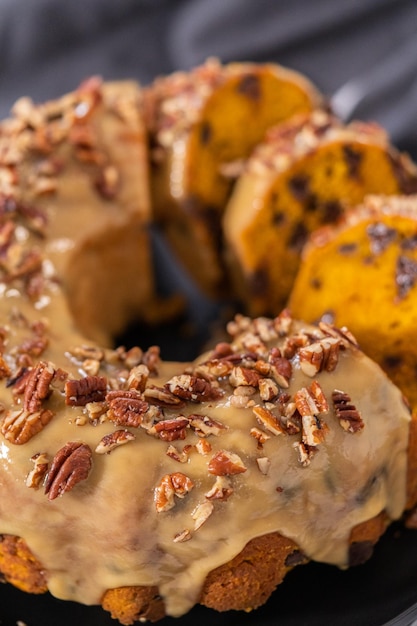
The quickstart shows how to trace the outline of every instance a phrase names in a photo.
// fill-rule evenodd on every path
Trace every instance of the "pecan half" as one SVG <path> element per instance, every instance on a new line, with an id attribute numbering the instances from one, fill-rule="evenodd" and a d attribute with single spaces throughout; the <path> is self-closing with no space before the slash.
<path id="1" fill-rule="evenodd" d="M 80 482 L 87 479 L 92 466 L 92 453 L 89 446 L 80 442 L 69 442 L 56 453 L 53 460 L 45 482 L 45 493 L 50 501 L 71 490 Z"/>
<path id="2" fill-rule="evenodd" d="M 162 420 L 156 423 L 153 428 L 148 431 L 152 435 L 154 430 L 159 438 L 165 441 L 172 441 L 180 439 L 185 439 L 186 435 L 186 429 L 189 425 L 189 420 L 181 415 L 175 418 Z"/>
<path id="3" fill-rule="evenodd" d="M 23 407 L 27 412 L 32 413 L 39 411 L 42 405 L 42 401 L 50 395 L 51 391 L 50 385 L 54 377 L 55 369 L 51 364 L 43 361 L 40 361 L 30 372 L 26 380 L 23 403 Z"/>
<path id="4" fill-rule="evenodd" d="M 103 376 L 87 376 L 83 378 L 67 380 L 65 384 L 65 390 L 66 404 L 70 406 L 84 406 L 91 402 L 99 402 L 105 399 L 107 388 L 107 379 Z"/>
<path id="5" fill-rule="evenodd" d="M 209 460 L 208 469 L 209 473 L 218 476 L 236 475 L 245 472 L 247 469 L 239 455 L 235 453 L 225 450 L 220 450 Z"/>
<path id="6" fill-rule="evenodd" d="M 127 430 L 117 430 L 106 435 L 101 439 L 99 443 L 95 449 L 95 452 L 99 454 L 108 454 L 117 447 L 125 444 L 135 439 L 135 435 L 131 432 Z"/>
<path id="7" fill-rule="evenodd" d="M 140 426 L 143 420 L 143 417 L 149 408 L 149 403 L 144 400 L 139 392 L 132 389 L 127 391 L 111 391 L 106 395 L 106 399 L 109 405 L 108 415 L 108 419 L 118 425 L 127 426 L 136 428 Z"/>

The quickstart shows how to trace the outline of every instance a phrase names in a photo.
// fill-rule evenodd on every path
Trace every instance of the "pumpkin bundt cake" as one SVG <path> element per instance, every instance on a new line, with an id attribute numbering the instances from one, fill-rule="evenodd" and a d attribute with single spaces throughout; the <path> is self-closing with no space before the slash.
<path id="1" fill-rule="evenodd" d="M 232 181 L 240 169 L 242 160 L 246 159 L 256 144 L 262 139 L 267 128 L 289 118 L 295 114 L 306 112 L 323 105 L 323 99 L 316 89 L 304 76 L 274 64 L 234 63 L 223 65 L 211 58 L 203 65 L 189 72 L 179 72 L 165 78 L 158 79 L 146 92 L 154 159 L 151 185 L 155 215 L 177 257 L 206 294 L 218 296 L 224 286 L 224 270 L 220 254 L 221 240 L 221 216 L 232 185 Z"/>
<path id="2" fill-rule="evenodd" d="M 40 593 L 48 589 L 57 597 L 87 604 L 101 604 L 123 624 L 185 614 L 196 602 L 218 610 L 249 610 L 263 604 L 292 567 L 312 559 L 345 568 L 370 556 L 372 547 L 389 523 L 417 501 L 417 488 L 408 478 L 417 456 L 408 443 L 415 424 L 400 392 L 377 365 L 360 351 L 349 331 L 322 323 L 319 328 L 295 321 L 285 311 L 274 319 L 237 317 L 229 326 L 231 341 L 220 343 L 189 365 L 160 362 L 156 349 L 104 350 L 97 346 L 70 345 L 66 328 L 57 329 L 53 317 L 42 330 L 32 317 L 15 316 L 3 332 L 4 342 L 0 399 L 2 404 L 0 473 L 2 502 L 0 513 L 0 570 L 6 579 L 25 590 Z M 47 341 L 40 356 L 29 352 L 27 366 L 20 366 L 24 347 Z"/>
<path id="3" fill-rule="evenodd" d="M 280 310 L 289 295 L 299 262 L 300 253 L 309 232 L 324 224 L 337 222 L 347 207 L 359 203 L 367 193 L 397 194 L 410 192 L 417 189 L 417 169 L 407 156 L 399 153 L 389 142 L 385 132 L 377 125 L 354 122 L 346 126 L 332 116 L 319 110 L 269 130 L 266 141 L 255 149 L 236 185 L 224 215 L 223 227 L 228 260 L 241 300 L 251 314 L 273 313 Z"/>
<path id="4" fill-rule="evenodd" d="M 379 363 L 402 389 L 414 408 L 417 408 L 417 386 L 415 380 L 417 368 L 417 351 L 415 347 L 415 336 L 417 325 L 417 196 L 372 196 L 366 198 L 363 204 L 351 210 L 339 226 L 329 226 L 318 230 L 312 234 L 303 252 L 300 268 L 288 303 L 294 313 L 310 321 L 324 318 L 340 325 L 347 324 L 357 338 L 363 350 Z"/>

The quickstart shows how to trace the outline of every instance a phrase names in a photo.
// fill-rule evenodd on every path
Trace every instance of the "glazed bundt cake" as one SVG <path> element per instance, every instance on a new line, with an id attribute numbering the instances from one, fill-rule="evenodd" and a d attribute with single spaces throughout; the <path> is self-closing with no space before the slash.
<path id="1" fill-rule="evenodd" d="M 410 413 L 401 393 L 376 364 L 360 351 L 349 331 L 324 324 L 317 328 L 293 320 L 286 311 L 274 319 L 239 317 L 229 325 L 232 341 L 220 343 L 190 365 L 159 362 L 156 350 L 104 351 L 99 348 L 65 345 L 68 337 L 59 342 L 52 331 L 43 330 L 50 345 L 24 369 L 16 364 L 16 347 L 31 320 L 10 321 L 3 358 L 1 449 L 2 503 L 14 502 L 1 510 L 0 568 L 7 579 L 30 591 L 48 589 L 56 596 L 88 604 L 100 603 L 123 623 L 130 624 L 137 619 L 156 620 L 166 614 L 179 617 L 198 602 L 217 610 L 251 610 L 264 602 L 289 570 L 310 558 L 344 567 L 355 561 L 357 543 L 366 542 L 369 551 L 391 519 L 400 518 L 407 504 L 414 505 L 417 495 L 407 484 L 408 459 L 414 460 L 415 450 L 409 448 Z"/>
<path id="2" fill-rule="evenodd" d="M 286 303 L 298 267 L 300 254 L 308 234 L 321 225 L 337 222 L 347 207 L 360 202 L 367 193 L 399 194 L 413 192 L 417 187 L 417 169 L 407 156 L 399 153 L 389 142 L 385 132 L 377 125 L 354 122 L 346 126 L 332 116 L 317 110 L 310 115 L 297 118 L 270 130 L 265 141 L 255 149 L 237 183 L 225 212 L 223 225 L 228 260 L 241 301 L 249 312 L 256 315 L 276 312 Z"/>
<path id="3" fill-rule="evenodd" d="M 346 568 L 364 560 L 392 520 L 396 520 L 417 504 L 417 420 L 404 396 L 403 380 L 394 384 L 380 366 L 362 351 L 345 322 L 309 324 L 285 309 L 278 314 L 282 268 L 266 282 L 273 315 L 252 318 L 238 315 L 228 325 L 228 336 L 190 363 L 164 361 L 158 347 L 114 347 L 111 340 L 133 319 L 153 321 L 170 313 L 157 296 L 148 227 L 154 221 L 150 194 L 162 228 L 192 233 L 188 246 L 204 292 L 223 281 L 218 253 L 223 243 L 208 227 L 207 215 L 214 216 L 217 230 L 230 186 L 229 176 L 271 123 L 323 104 L 311 83 L 276 66 L 222 65 L 211 61 L 188 75 L 178 74 L 143 91 L 133 82 L 105 83 L 93 77 L 72 94 L 42 106 L 23 98 L 14 108 L 14 118 L 0 124 L 0 574 L 7 581 L 29 593 L 45 593 L 86 604 L 100 604 L 123 624 L 183 615 L 197 603 L 219 611 L 250 610 L 262 605 L 293 567 L 314 560 Z M 385 193 L 410 192 L 416 180 L 415 167 L 391 147 L 382 133 L 369 126 L 346 128 L 320 111 L 300 128 L 299 121 L 275 131 L 291 155 L 320 155 L 317 165 L 281 178 L 284 198 L 290 179 L 296 218 L 275 213 L 277 224 L 292 220 L 293 235 L 303 215 L 317 214 L 306 230 L 339 213 L 346 189 L 353 190 L 351 200 L 384 182 Z M 262 249 L 275 252 L 269 208 L 247 216 L 254 231 L 263 232 L 254 249 L 256 282 L 263 278 L 256 254 Z M 396 236 L 407 260 L 401 278 L 401 290 L 413 289 L 412 229 L 403 231 L 403 216 Z M 232 217 L 243 204 L 234 199 L 224 222 L 229 246 L 245 240 L 242 216 Z M 376 227 L 374 260 L 383 255 L 385 240 Z M 259 290 L 248 301 L 248 309 L 260 306 Z M 148 143 L 153 153 L 155 170 L 149 175 Z M 239 185 L 246 185 L 255 156 Z M 244 126 L 257 111 L 257 124 Z M 308 195 L 310 208 L 298 200 Z M 246 251 L 238 262 L 246 268 Z M 200 260 L 214 258 L 212 268 Z M 335 154 L 334 172 L 327 169 Z M 167 188 L 167 175 L 176 189 Z M 184 261 L 180 243 L 176 254 Z"/>
<path id="4" fill-rule="evenodd" d="M 206 294 L 217 297 L 225 291 L 225 275 L 221 252 L 221 216 L 234 179 L 240 170 L 241 165 L 264 135 L 266 129 L 298 113 L 308 112 L 324 104 L 322 95 L 304 76 L 275 64 L 232 63 L 223 65 L 213 58 L 191 72 L 179 72 L 156 81 L 146 93 L 153 159 L 151 187 L 155 216 L 176 256 Z"/>

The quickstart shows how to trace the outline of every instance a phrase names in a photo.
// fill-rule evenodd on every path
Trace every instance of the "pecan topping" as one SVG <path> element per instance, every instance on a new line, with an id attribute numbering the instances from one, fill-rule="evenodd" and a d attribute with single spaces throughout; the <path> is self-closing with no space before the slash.
<path id="1" fill-rule="evenodd" d="M 213 504 L 209 501 L 198 504 L 192 513 L 192 517 L 195 521 L 194 530 L 197 530 L 205 523 L 212 513 L 214 508 Z"/>
<path id="2" fill-rule="evenodd" d="M 176 543 L 182 543 L 191 539 L 192 535 L 189 529 L 183 529 L 185 530 L 181 531 L 174 536 L 173 541 Z"/>
<path id="3" fill-rule="evenodd" d="M 275 435 L 283 434 L 285 431 L 278 418 L 269 410 L 263 407 L 256 406 L 252 409 L 260 425 L 264 427 L 268 431 Z M 264 441 L 261 442 L 264 443 Z"/>
<path id="4" fill-rule="evenodd" d="M 149 376 L 149 370 L 147 366 L 143 364 L 135 365 L 130 371 L 127 381 L 127 387 L 130 389 L 134 389 L 141 392 L 145 390 L 146 386 Z"/>
<path id="5" fill-rule="evenodd" d="M 149 408 L 149 403 L 144 400 L 139 392 L 132 389 L 127 391 L 111 391 L 106 395 L 106 399 L 109 405 L 108 418 L 113 422 L 118 425 L 133 427 L 138 428 L 142 423 L 143 417 Z"/>
<path id="6" fill-rule="evenodd" d="M 6 439 L 15 444 L 20 445 L 24 444 L 43 429 L 51 420 L 54 414 L 53 412 L 47 409 L 43 409 L 32 413 L 22 409 L 20 410 L 10 411 L 4 419 L 1 430 L 2 433 Z"/>
<path id="7" fill-rule="evenodd" d="M 291 363 L 287 358 L 282 356 L 280 350 L 277 348 L 272 348 L 269 355 L 268 360 L 270 364 L 270 376 L 281 386 L 279 387 L 288 388 L 290 379 L 292 374 L 292 367 Z"/>
<path id="8" fill-rule="evenodd" d="M 257 428 L 251 428 L 250 433 L 251 436 L 256 439 L 258 443 L 257 447 L 258 449 L 262 449 L 267 440 L 271 437 L 264 432 Z"/>
<path id="9" fill-rule="evenodd" d="M 208 467 L 209 474 L 210 473 L 217 476 L 233 475 L 245 472 L 247 469 L 239 455 L 225 450 L 220 450 L 211 458 Z"/>
<path id="10" fill-rule="evenodd" d="M 165 441 L 172 441 L 180 439 L 185 439 L 186 435 L 186 429 L 189 425 L 189 421 L 186 417 L 178 416 L 177 418 L 169 419 L 162 420 L 156 423 L 153 428 L 148 433 L 152 434 L 153 429 L 159 438 Z"/>
<path id="11" fill-rule="evenodd" d="M 67 380 L 65 386 L 66 404 L 70 406 L 84 406 L 91 402 L 99 402 L 105 399 L 107 387 L 107 380 L 105 377 L 97 376 L 87 376 L 83 378 Z"/>
<path id="12" fill-rule="evenodd" d="M 167 456 L 178 462 L 183 463 L 187 463 L 189 459 L 189 453 L 192 446 L 184 446 L 182 451 L 178 450 L 174 445 L 170 444 L 166 451 Z"/>
<path id="13" fill-rule="evenodd" d="M 50 501 L 71 490 L 80 482 L 87 479 L 92 466 L 92 453 L 89 446 L 80 442 L 69 442 L 55 454 L 45 484 L 45 491 Z"/>
<path id="14" fill-rule="evenodd" d="M 175 501 L 174 497 L 184 498 L 193 488 L 194 484 L 191 479 L 181 472 L 176 472 L 176 473 L 164 475 L 159 484 L 154 491 L 154 500 L 157 512 L 163 512 L 169 510 L 175 506 Z"/>
<path id="15" fill-rule="evenodd" d="M 268 378 L 261 378 L 259 381 L 259 387 L 260 397 L 263 401 L 268 402 L 272 401 L 273 399 L 277 397 L 279 393 L 279 389 L 276 383 L 272 379 Z"/>
<path id="16" fill-rule="evenodd" d="M 187 416 L 190 421 L 190 426 L 199 437 L 205 437 L 211 435 L 218 436 L 222 431 L 228 429 L 223 424 L 207 416 L 203 415 L 195 414 Z"/>
<path id="17" fill-rule="evenodd" d="M 259 469 L 262 474 L 267 475 L 269 471 L 271 463 L 270 459 L 267 457 L 260 457 L 256 459 L 257 464 Z"/>
<path id="18" fill-rule="evenodd" d="M 208 454 L 212 451 L 212 447 L 210 443 L 207 439 L 199 439 L 195 446 L 198 453 L 204 456 Z"/>
<path id="19" fill-rule="evenodd" d="M 155 385 L 150 385 L 145 388 L 143 395 L 145 399 L 151 403 L 155 403 L 163 407 L 176 406 L 178 407 L 183 405 L 183 400 L 180 398 L 172 394 L 169 390 L 159 387 Z"/>
<path id="20" fill-rule="evenodd" d="M 316 375 L 319 372 L 324 370 L 329 372 L 334 370 L 338 362 L 339 352 L 341 341 L 335 338 L 330 337 L 328 338 L 324 338 L 309 345 L 299 350 L 300 367 L 305 374 L 312 377 Z"/>
<path id="21" fill-rule="evenodd" d="M 336 416 L 339 420 L 340 424 L 345 431 L 353 433 L 360 431 L 364 427 L 364 423 L 359 412 L 351 402 L 350 396 L 345 392 L 338 390 L 334 390 L 332 393 L 332 399 Z"/>
<path id="22" fill-rule="evenodd" d="M 3 356 L 4 355 L 0 355 L 0 380 L 10 377 L 11 373 L 10 369 L 5 360 Z"/>
<path id="23" fill-rule="evenodd" d="M 135 439 L 135 435 L 127 430 L 117 430 L 106 435 L 101 439 L 95 450 L 96 453 L 101 454 L 110 453 L 114 449 L 131 441 Z"/>
<path id="24" fill-rule="evenodd" d="M 34 465 L 33 469 L 29 473 L 26 479 L 26 486 L 30 488 L 38 489 L 43 481 L 45 477 L 48 470 L 49 463 L 47 455 L 44 453 L 37 453 L 30 459 L 33 461 Z"/>
<path id="25" fill-rule="evenodd" d="M 181 374 L 170 379 L 165 385 L 166 389 L 174 395 L 186 400 L 196 402 L 200 402 L 206 400 L 218 398 L 220 394 L 219 390 L 211 385 L 209 382 L 202 378 L 187 374 Z"/>
<path id="26" fill-rule="evenodd" d="M 258 387 L 260 377 L 259 373 L 254 370 L 244 367 L 238 366 L 234 367 L 230 374 L 229 379 L 230 384 L 234 387 L 247 386 Z"/>
<path id="27" fill-rule="evenodd" d="M 55 370 L 51 364 L 41 361 L 40 361 L 30 373 L 26 380 L 23 403 L 24 409 L 30 413 L 33 413 L 40 410 L 43 400 L 47 398 L 50 395 L 51 391 L 50 385 L 54 376 Z"/>
<path id="28" fill-rule="evenodd" d="M 215 482 L 209 491 L 204 496 L 209 500 L 216 500 L 225 501 L 233 494 L 233 490 L 232 485 L 230 479 L 225 476 L 221 475 L 217 476 Z"/>
<path id="29" fill-rule="evenodd" d="M 302 388 L 297 391 L 294 398 L 296 407 L 301 416 L 302 424 L 302 442 L 308 446 L 313 447 L 317 446 L 322 442 L 327 431 L 327 426 L 320 420 L 319 415 L 321 412 L 320 408 L 313 397 L 310 391 L 306 388 Z"/>

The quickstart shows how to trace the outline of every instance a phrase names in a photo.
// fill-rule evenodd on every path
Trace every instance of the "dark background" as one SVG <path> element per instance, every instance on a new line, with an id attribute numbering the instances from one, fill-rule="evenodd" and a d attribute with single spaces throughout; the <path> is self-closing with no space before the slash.
<path id="1" fill-rule="evenodd" d="M 275 61 L 305 73 L 327 96 L 332 97 L 337 112 L 347 118 L 373 119 L 381 123 L 389 132 L 394 143 L 417 158 L 417 0 L 69 0 L 0 0 L 0 117 L 6 116 L 14 100 L 22 95 L 29 95 L 38 102 L 74 89 L 87 75 L 98 74 L 108 79 L 133 77 L 146 84 L 157 75 L 191 67 L 202 62 L 209 56 L 217 56 L 226 62 L 233 60 Z"/>

